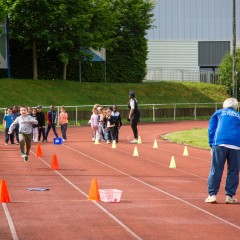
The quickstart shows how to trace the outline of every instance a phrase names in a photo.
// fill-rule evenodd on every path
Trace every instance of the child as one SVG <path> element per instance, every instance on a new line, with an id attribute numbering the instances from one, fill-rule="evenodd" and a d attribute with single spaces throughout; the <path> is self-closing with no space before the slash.
<path id="1" fill-rule="evenodd" d="M 32 125 L 34 124 L 38 124 L 37 120 L 32 117 L 33 116 L 28 115 L 28 109 L 26 106 L 22 106 L 21 108 L 20 106 L 20 116 L 16 118 L 9 128 L 9 134 L 12 134 L 12 132 L 16 125 L 19 124 L 19 140 L 20 146 L 21 156 L 24 157 L 24 161 L 27 162 L 28 160 L 28 156 L 31 148 L 32 134 Z M 25 144 L 26 146 L 26 151 L 25 148 Z"/>
<path id="2" fill-rule="evenodd" d="M 114 130 L 114 125 L 115 127 L 114 120 L 114 119 L 112 115 L 111 114 L 112 111 L 109 109 L 107 109 L 106 112 L 107 128 L 108 135 L 107 140 L 107 144 L 110 144 L 111 140 L 114 141 L 115 141 Z"/>
<path id="3" fill-rule="evenodd" d="M 105 139 L 104 136 L 104 127 L 103 123 L 104 125 L 104 120 L 103 107 L 98 107 L 98 123 L 99 121 L 98 127 L 99 139 L 97 140 L 102 141 Z"/>
<path id="4" fill-rule="evenodd" d="M 17 106 L 13 106 L 12 108 L 12 112 L 14 116 L 13 121 L 19 116 L 20 116 L 19 109 L 19 107 Z M 19 125 L 17 125 L 14 130 L 13 133 L 15 135 L 17 143 L 15 144 L 19 144 Z"/>
<path id="5" fill-rule="evenodd" d="M 38 142 L 38 124 L 33 124 L 32 139 L 34 142 Z M 37 110 L 38 109 L 34 108 L 32 110 L 32 116 L 36 121 L 37 119 Z"/>
<path id="6" fill-rule="evenodd" d="M 11 108 L 7 108 L 6 111 L 6 115 L 4 116 L 3 123 L 5 131 L 5 145 L 8 145 L 9 140 L 9 136 L 10 136 L 10 140 L 11 144 L 14 144 L 14 135 L 13 133 L 9 134 L 9 129 L 12 123 L 13 123 L 14 115 L 12 114 L 12 110 Z"/>
<path id="7" fill-rule="evenodd" d="M 36 113 L 38 124 L 38 141 L 40 141 L 41 140 L 41 136 L 42 134 L 42 142 L 46 142 L 45 133 L 45 116 L 43 112 L 42 111 L 42 106 L 38 105 L 37 108 L 37 115 Z"/>
<path id="8" fill-rule="evenodd" d="M 99 120 L 98 117 L 98 110 L 95 106 L 92 111 L 93 112 L 90 119 L 90 122 L 92 130 L 92 140 L 95 141 L 98 133 L 98 123 L 99 125 L 98 120 Z"/>
<path id="9" fill-rule="evenodd" d="M 67 140 L 66 131 L 67 133 L 68 121 L 68 113 L 67 115 L 66 110 L 64 106 L 63 106 L 61 107 L 60 108 L 59 123 L 61 127 L 61 129 L 63 141 L 66 141 Z"/>
<path id="10" fill-rule="evenodd" d="M 119 130 L 122 125 L 121 116 L 119 112 L 117 111 L 117 107 L 115 104 L 113 107 L 112 115 L 114 119 L 115 126 L 114 127 L 114 134 L 116 142 L 117 143 L 118 143 L 119 137 Z"/>

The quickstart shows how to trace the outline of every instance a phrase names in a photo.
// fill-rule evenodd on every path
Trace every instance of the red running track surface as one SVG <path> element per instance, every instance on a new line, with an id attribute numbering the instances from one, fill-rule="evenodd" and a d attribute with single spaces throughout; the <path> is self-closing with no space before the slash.
<path id="1" fill-rule="evenodd" d="M 218 195 L 218 204 L 207 204 L 203 202 L 207 195 L 207 181 L 211 160 L 209 151 L 187 146 L 189 156 L 183 156 L 184 146 L 160 140 L 160 134 L 194 128 L 207 128 L 208 121 L 182 121 L 178 122 L 139 125 L 139 134 L 143 144 L 131 144 L 132 132 L 129 125 L 123 126 L 120 130 L 120 140 L 114 149 L 111 144 L 103 142 L 96 144 L 91 140 L 91 130 L 89 126 L 68 128 L 68 141 L 60 145 L 53 144 L 52 140 L 47 143 L 40 143 L 44 157 L 36 157 L 37 143 L 33 143 L 28 163 L 24 163 L 21 157 L 18 145 L 4 145 L 4 133 L 0 137 L 0 180 L 5 179 L 11 199 L 11 203 L 1 203 L 0 212 L 0 239 L 42 240 L 49 239 L 53 240 L 104 239 L 144 239 L 148 240 L 165 239 L 185 240 L 190 239 L 214 239 L 221 240 L 225 239 L 238 240 L 240 235 L 240 205 L 226 205 L 224 192 L 225 172 L 222 181 L 221 188 Z M 116 203 L 87 200 L 92 178 L 96 178 L 100 189 L 119 189 L 123 191 L 121 201 Z M 51 170 L 52 154 L 56 154 L 59 165 L 59 170 Z M 38 188 L 49 188 L 49 191 L 27 191 L 26 188 Z M 169 167 L 173 155 L 177 165 L 175 169 Z M 133 156 L 135 145 L 139 156 Z M 158 144 L 158 148 L 153 148 L 155 138 Z"/>

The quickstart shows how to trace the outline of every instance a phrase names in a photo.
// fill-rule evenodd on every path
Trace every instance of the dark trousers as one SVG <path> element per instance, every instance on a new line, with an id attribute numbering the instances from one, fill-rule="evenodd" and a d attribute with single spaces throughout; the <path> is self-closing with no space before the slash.
<path id="1" fill-rule="evenodd" d="M 13 134 L 8 134 L 9 128 L 6 128 L 5 131 L 5 143 L 8 143 L 9 141 L 9 137 L 10 139 L 11 144 L 14 144 L 14 134 L 12 133 Z"/>
<path id="2" fill-rule="evenodd" d="M 115 140 L 114 131 L 114 127 L 108 127 L 107 130 L 108 134 L 107 135 L 107 139 L 108 141 L 112 141 Z"/>
<path id="3" fill-rule="evenodd" d="M 132 119 L 131 124 L 131 126 L 134 136 L 135 139 L 138 139 L 138 131 L 137 126 L 139 121 L 135 119 Z"/>
<path id="4" fill-rule="evenodd" d="M 67 136 L 66 135 L 68 124 L 62 124 L 61 126 L 62 138 L 65 140 L 67 140 Z"/>
<path id="5" fill-rule="evenodd" d="M 15 135 L 17 142 L 18 144 L 19 142 L 19 127 L 16 127 L 13 131 L 14 136 Z"/>
<path id="6" fill-rule="evenodd" d="M 114 128 L 114 134 L 116 142 L 118 142 L 119 138 L 119 128 L 120 127 L 116 126 Z"/>
<path id="7" fill-rule="evenodd" d="M 57 139 L 58 137 L 58 135 L 56 131 L 56 124 L 48 124 L 46 131 L 46 140 L 47 140 L 50 129 L 52 128 L 54 133 Z"/>
<path id="8" fill-rule="evenodd" d="M 45 125 L 44 127 L 42 126 L 43 127 L 38 127 L 38 141 L 42 140 L 41 139 L 41 135 L 42 135 L 42 139 L 43 141 L 46 140 L 45 131 Z"/>
<path id="9" fill-rule="evenodd" d="M 239 182 L 239 170 L 240 154 L 240 150 L 238 150 L 227 148 L 223 146 L 215 146 L 213 147 L 212 148 L 212 163 L 211 168 L 208 179 L 208 191 L 210 195 L 215 195 L 217 194 L 219 190 L 223 172 L 225 163 L 227 160 L 227 176 L 225 186 L 225 191 L 226 195 L 232 196 L 236 194 L 236 192 Z"/>

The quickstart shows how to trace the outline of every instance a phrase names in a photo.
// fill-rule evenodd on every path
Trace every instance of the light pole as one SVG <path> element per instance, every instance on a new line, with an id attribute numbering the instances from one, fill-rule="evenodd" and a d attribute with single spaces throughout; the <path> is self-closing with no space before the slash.
<path id="1" fill-rule="evenodd" d="M 232 52 L 233 62 L 232 73 L 233 89 L 233 97 L 236 98 L 237 98 L 237 81 L 236 74 L 237 76 L 236 67 L 236 2 L 237 1 L 233 0 L 232 4 L 233 6 L 232 23 Z"/>

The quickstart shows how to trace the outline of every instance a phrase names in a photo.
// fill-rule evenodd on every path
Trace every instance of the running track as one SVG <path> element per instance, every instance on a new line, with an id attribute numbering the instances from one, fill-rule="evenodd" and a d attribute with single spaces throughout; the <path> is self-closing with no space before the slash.
<path id="1" fill-rule="evenodd" d="M 165 239 L 175 239 L 179 240 L 194 239 L 206 240 L 211 239 L 223 240 L 227 239 L 236 240 L 240 238 L 240 205 L 224 205 L 225 198 L 224 193 L 225 173 L 218 197 L 218 204 L 207 204 L 203 202 L 207 195 L 207 178 L 210 166 L 210 155 L 209 151 L 188 146 L 189 157 L 183 156 L 184 146 L 160 140 L 160 135 L 170 132 L 188 129 L 207 127 L 207 121 L 186 121 L 156 124 L 140 124 L 139 131 L 143 144 L 131 145 L 132 132 L 129 125 L 123 126 L 120 132 L 120 141 L 115 149 L 105 143 L 95 144 L 91 141 L 91 131 L 89 126 L 68 128 L 68 141 L 61 145 L 55 145 L 51 142 L 41 144 L 43 157 L 36 158 L 37 143 L 33 143 L 29 163 L 24 163 L 19 153 L 19 145 L 4 146 L 4 134 L 0 134 L 0 179 L 6 180 L 11 201 L 10 203 L 1 203 L 0 210 L 0 240 L 18 239 L 23 240 L 78 240 L 119 239 L 123 240 L 140 239 L 152 240 Z M 115 188 L 123 191 L 121 203 L 110 203 L 88 200 L 88 196 L 91 180 L 96 177 L 100 188 Z M 53 153 L 57 155 L 60 170 L 50 170 Z M 27 191 L 26 188 L 45 187 L 51 189 L 48 191 Z M 176 162 L 176 169 L 169 168 L 170 160 L 173 155 Z M 133 156 L 134 146 L 137 146 L 139 156 Z M 153 145 L 155 138 L 158 143 L 158 148 L 154 150 Z M 237 198 L 240 198 L 238 190 Z"/>

